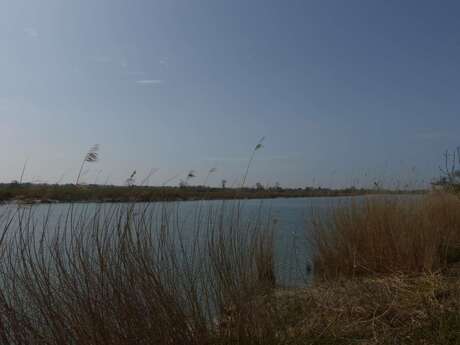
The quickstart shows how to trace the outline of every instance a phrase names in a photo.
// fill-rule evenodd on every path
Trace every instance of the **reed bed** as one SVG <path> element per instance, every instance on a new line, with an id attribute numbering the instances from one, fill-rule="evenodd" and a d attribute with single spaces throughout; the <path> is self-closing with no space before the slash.
<path id="1" fill-rule="evenodd" d="M 346 206 L 338 206 L 325 217 L 315 217 L 314 228 L 311 239 L 314 250 L 315 276 L 323 278 L 351 277 L 366 275 L 403 273 L 414 274 L 437 271 L 446 267 L 449 263 L 460 259 L 460 200 L 458 196 L 444 193 L 431 193 L 430 195 L 414 198 L 395 198 L 375 197 L 353 202 Z"/>
<path id="2" fill-rule="evenodd" d="M 206 344 L 210 345 L 251 344 L 411 344 L 456 344 L 460 342 L 459 249 L 460 245 L 460 200 L 456 195 L 433 193 L 427 196 L 400 199 L 380 197 L 364 198 L 335 208 L 330 212 L 314 219 L 314 229 L 311 235 L 315 281 L 307 288 L 281 288 L 276 285 L 273 222 L 261 211 L 245 217 L 240 202 L 225 201 L 208 208 L 203 201 L 184 218 L 177 215 L 181 212 L 177 203 L 150 204 L 88 204 L 65 207 L 51 204 L 43 214 L 44 205 L 27 208 L 8 207 L 0 213 L 0 310 L 0 344 L 89 344 L 93 345 L 144 344 Z"/>
<path id="3" fill-rule="evenodd" d="M 52 205 L 45 216 L 38 217 L 34 213 L 35 207 L 24 209 L 11 209 L 0 216 L 0 224 L 3 230 L 0 246 L 0 344 L 7 344 L 258 344 L 277 343 L 278 335 L 274 330 L 277 317 L 258 310 L 252 301 L 258 298 L 270 299 L 275 284 L 272 229 L 265 227 L 270 225 L 260 221 L 244 222 L 240 217 L 239 205 L 228 207 L 224 204 L 213 210 L 197 209 L 193 216 L 193 229 L 185 231 L 177 219 L 174 206 L 136 205 L 70 207 L 56 215 Z"/>

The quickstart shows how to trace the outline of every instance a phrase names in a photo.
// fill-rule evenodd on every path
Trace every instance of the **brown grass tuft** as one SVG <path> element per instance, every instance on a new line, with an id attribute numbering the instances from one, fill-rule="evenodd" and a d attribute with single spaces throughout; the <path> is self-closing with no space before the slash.
<path id="1" fill-rule="evenodd" d="M 446 267 L 449 262 L 459 259 L 460 247 L 460 200 L 457 196 L 441 193 L 435 193 L 418 198 L 404 199 L 375 197 L 366 199 L 362 202 L 354 201 L 351 205 L 337 207 L 328 218 L 316 217 L 312 240 L 315 251 L 314 258 L 316 277 L 331 278 L 341 276 L 353 277 L 361 275 L 395 273 L 407 273 L 411 274 L 435 271 Z"/>

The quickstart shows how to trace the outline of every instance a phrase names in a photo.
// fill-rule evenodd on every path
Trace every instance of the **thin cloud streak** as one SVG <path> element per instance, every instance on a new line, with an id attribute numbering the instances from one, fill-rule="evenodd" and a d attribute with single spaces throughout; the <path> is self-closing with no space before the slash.
<path id="1" fill-rule="evenodd" d="M 138 84 L 149 85 L 162 84 L 163 82 L 163 80 L 157 79 L 145 79 L 143 80 L 137 80 L 136 83 Z"/>

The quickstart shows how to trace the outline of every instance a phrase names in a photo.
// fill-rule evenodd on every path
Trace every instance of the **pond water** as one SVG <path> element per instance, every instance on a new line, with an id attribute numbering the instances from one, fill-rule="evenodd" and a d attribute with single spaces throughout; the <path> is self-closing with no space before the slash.
<path id="1" fill-rule="evenodd" d="M 310 281 L 313 268 L 311 262 L 311 244 L 309 240 L 309 233 L 312 228 L 312 221 L 317 216 L 325 216 L 337 206 L 346 205 L 352 202 L 362 202 L 367 197 L 316 197 L 314 198 L 284 198 L 257 200 L 223 201 L 214 200 L 210 201 L 163 202 L 146 204 L 135 204 L 137 210 L 148 208 L 156 212 L 159 219 L 162 212 L 157 210 L 168 210 L 172 220 L 181 230 L 185 235 L 194 233 L 190 229 L 196 227 L 197 221 L 203 222 L 207 214 L 212 214 L 224 206 L 228 211 L 238 204 L 241 210 L 241 219 L 249 224 L 256 221 L 274 228 L 275 240 L 275 269 L 278 283 L 285 286 L 303 286 Z M 47 205 L 43 204 L 26 207 L 20 207 L 26 212 L 30 212 L 38 223 L 48 215 L 48 222 L 47 229 L 55 228 L 54 224 L 59 223 L 71 206 L 76 213 L 91 215 L 96 210 L 106 210 L 123 206 L 123 204 L 99 204 L 83 203 L 81 204 L 57 204 Z M 0 229 L 8 218 L 7 214 L 12 214 L 17 211 L 17 206 L 10 204 L 0 206 Z M 386 197 L 395 198 L 414 198 L 414 196 L 372 196 L 380 198 Z"/>

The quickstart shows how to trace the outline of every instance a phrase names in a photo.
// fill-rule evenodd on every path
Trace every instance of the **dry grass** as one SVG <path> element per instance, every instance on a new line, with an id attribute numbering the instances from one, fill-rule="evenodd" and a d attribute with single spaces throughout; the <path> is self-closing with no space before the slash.
<path id="1" fill-rule="evenodd" d="M 289 317 L 289 339 L 297 339 L 290 344 L 440 344 L 460 344 L 460 273 L 459 269 L 460 253 L 460 199 L 455 194 L 433 193 L 417 199 L 368 198 L 348 205 L 335 208 L 327 217 L 316 217 L 312 240 L 314 246 L 315 286 L 303 290 L 278 292 L 276 305 L 284 306 L 283 313 Z"/>
<path id="2" fill-rule="evenodd" d="M 57 221 L 51 213 L 38 221 L 32 210 L 12 210 L 10 214 L 3 214 L 0 222 L 4 230 L 0 253 L 0 344 L 112 344 L 261 344 L 276 338 L 265 317 L 252 308 L 250 301 L 261 295 L 269 299 L 274 285 L 273 262 L 273 238 L 261 222 L 244 223 L 235 216 L 235 210 L 224 210 L 224 203 L 221 209 L 205 212 L 200 208 L 194 216 L 194 227 L 191 234 L 181 230 L 171 208 L 158 210 L 133 206 L 75 210 L 72 206 Z M 226 321 L 231 313 L 231 324 Z"/>
<path id="3" fill-rule="evenodd" d="M 460 344 L 460 281 L 450 280 L 441 275 L 433 274 L 411 278 L 405 275 L 393 275 L 380 278 L 368 278 L 323 282 L 316 286 L 305 289 L 278 291 L 275 298 L 278 312 L 285 321 L 287 329 L 284 343 L 293 345 L 308 344 L 373 344 L 377 345 L 390 344 L 431 344 Z"/>
<path id="4" fill-rule="evenodd" d="M 376 344 L 460 344 L 460 282 L 458 272 L 450 267 L 451 277 L 444 268 L 457 259 L 460 223 L 460 201 L 453 195 L 434 194 L 414 201 L 374 199 L 335 209 L 332 218 L 318 220 L 314 240 L 316 246 L 315 269 L 318 279 L 313 286 L 303 289 L 275 289 L 273 235 L 270 221 L 257 214 L 246 222 L 242 220 L 240 204 L 223 202 L 220 207 L 207 210 L 201 204 L 192 214 L 192 230 L 181 227 L 173 204 L 156 209 L 155 204 L 122 206 L 70 207 L 58 218 L 50 212 L 46 217 L 38 219 L 33 213 L 35 208 L 14 209 L 0 215 L 0 227 L 4 229 L 0 242 L 0 344 L 73 344 L 77 345 L 160 344 L 206 344 L 210 345 L 251 344 Z"/>
<path id="5" fill-rule="evenodd" d="M 415 199 L 369 198 L 362 202 L 355 202 L 349 206 L 339 206 L 326 218 L 317 217 L 312 238 L 314 250 L 315 276 L 326 278 L 333 278 L 342 276 L 351 277 L 363 275 L 402 273 L 412 274 L 436 271 L 445 268 L 448 263 L 459 259 L 460 247 L 460 200 L 457 196 L 443 193 L 433 193 L 433 194 Z"/>

